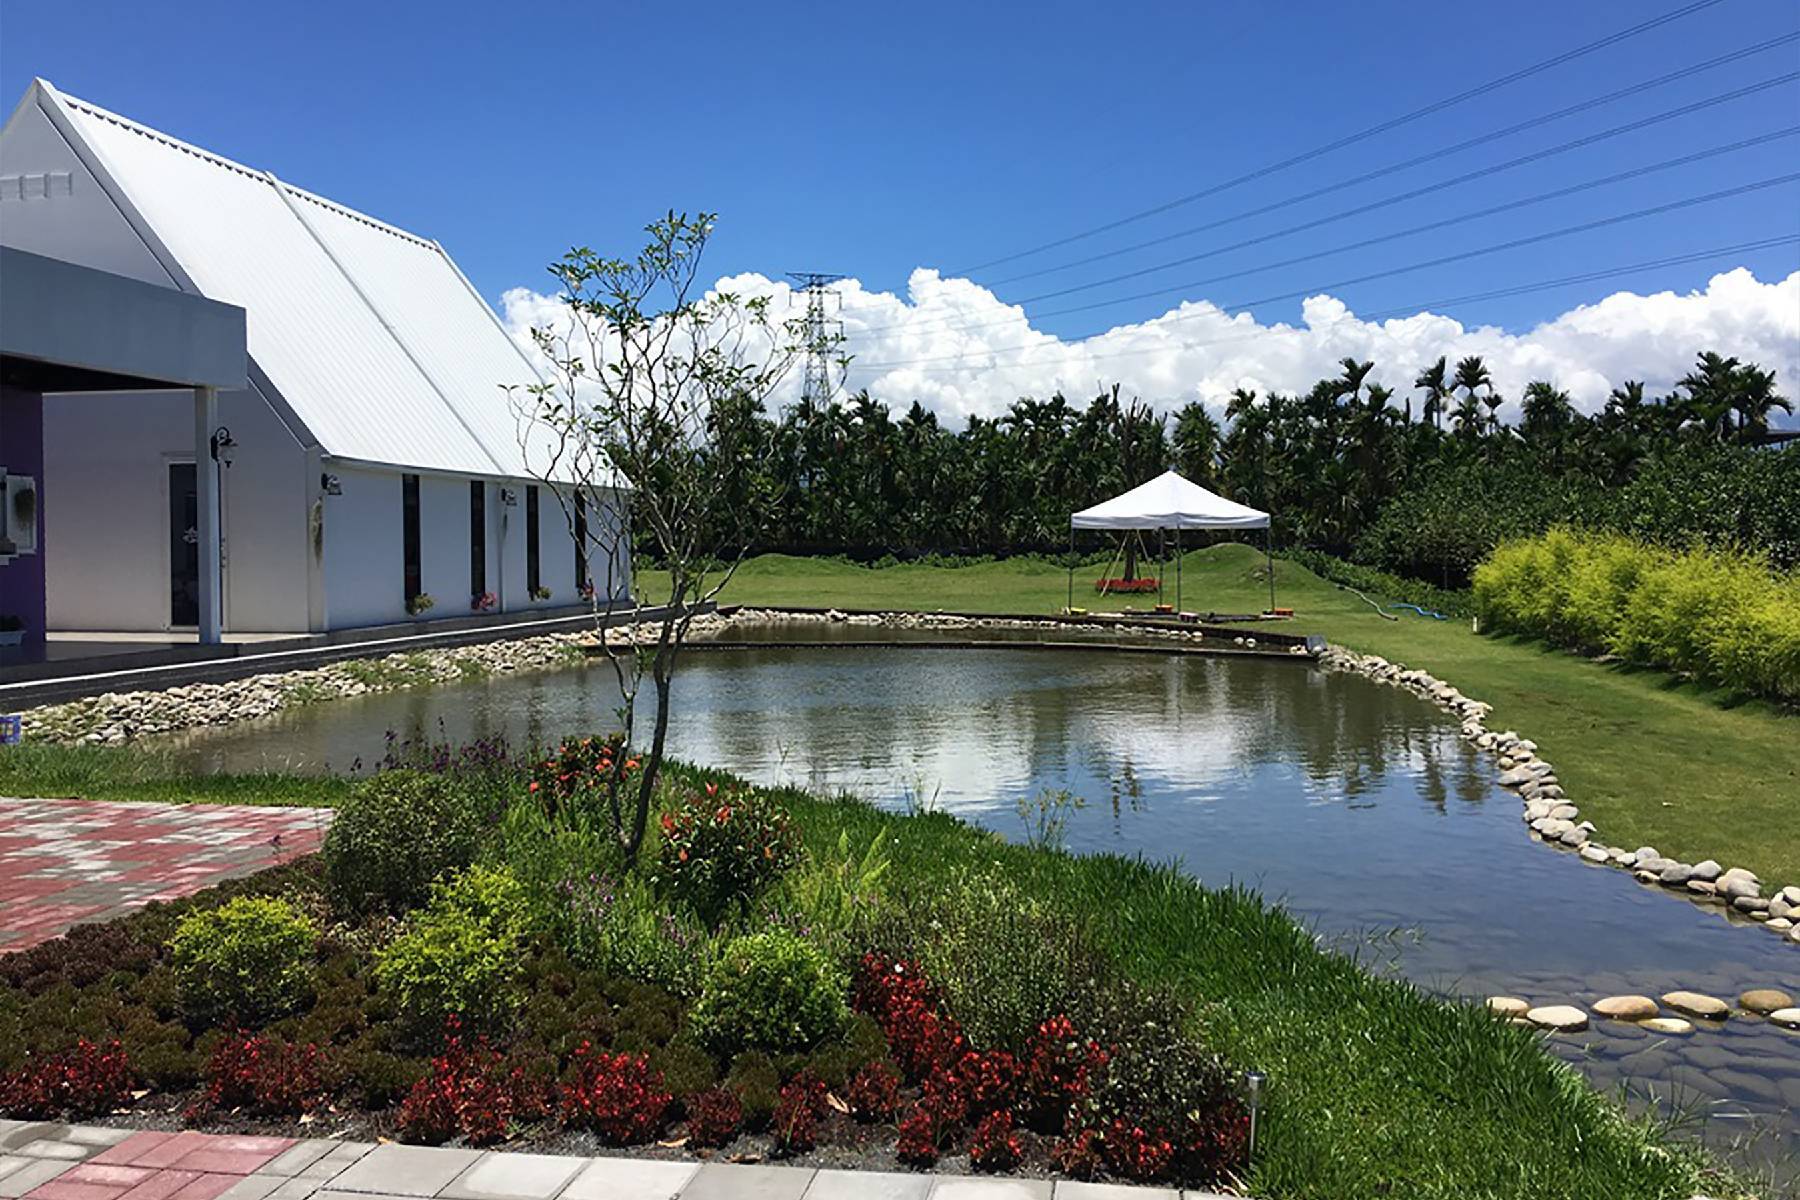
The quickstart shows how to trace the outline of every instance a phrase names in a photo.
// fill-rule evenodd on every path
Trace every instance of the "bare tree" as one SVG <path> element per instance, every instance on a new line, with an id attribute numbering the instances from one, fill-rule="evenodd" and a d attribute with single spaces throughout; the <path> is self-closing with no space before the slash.
<path id="1" fill-rule="evenodd" d="M 611 756 L 613 767 L 603 789 L 606 821 L 629 863 L 641 846 L 665 749 L 672 680 L 691 624 L 728 583 L 774 498 L 725 488 L 721 464 L 761 451 L 742 442 L 743 424 L 729 416 L 764 400 L 807 353 L 832 349 L 811 344 L 804 317 L 775 316 L 768 298 L 705 290 L 698 274 L 715 217 L 671 213 L 647 226 L 648 243 L 634 259 L 612 259 L 578 247 L 548 268 L 560 286 L 557 318 L 531 332 L 548 365 L 543 382 L 511 390 L 529 469 L 557 499 L 584 561 L 599 573 L 585 591 L 622 696 L 618 715 L 625 744 L 634 748 L 638 770 L 630 772 L 626 753 Z M 653 556 L 668 578 L 654 595 L 625 583 L 632 546 Z M 654 725 L 647 748 L 637 742 L 637 703 L 646 675 L 654 688 Z"/>

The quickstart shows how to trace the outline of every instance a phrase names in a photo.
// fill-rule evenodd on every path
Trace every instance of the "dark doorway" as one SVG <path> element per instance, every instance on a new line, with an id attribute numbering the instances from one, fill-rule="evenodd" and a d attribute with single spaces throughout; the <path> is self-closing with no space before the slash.
<path id="1" fill-rule="evenodd" d="M 198 504 L 196 466 L 192 463 L 170 463 L 168 467 L 168 487 L 170 534 L 170 569 L 171 603 L 169 622 L 172 627 L 196 627 L 198 623 L 199 562 Z"/>

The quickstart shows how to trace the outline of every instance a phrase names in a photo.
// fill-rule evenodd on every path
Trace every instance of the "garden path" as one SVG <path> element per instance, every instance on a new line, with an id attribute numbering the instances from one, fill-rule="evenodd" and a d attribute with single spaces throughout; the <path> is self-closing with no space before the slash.
<path id="1" fill-rule="evenodd" d="M 1008 1178 L 939 1176 L 604 1157 L 591 1158 L 343 1141 L 136 1131 L 0 1120 L 0 1197 L 34 1200 L 407 1200 L 435 1196 L 448 1200 L 1178 1200 L 1176 1190 Z M 1221 1200 L 1210 1193 L 1187 1191 L 1186 1200 Z"/>
<path id="2" fill-rule="evenodd" d="M 109 921 L 153 900 L 173 900 L 232 877 L 248 874 L 317 850 L 333 813 L 325 809 L 251 806 L 97 802 L 77 800 L 0 798 L 0 953 L 24 949 L 64 933 L 76 923 Z"/>

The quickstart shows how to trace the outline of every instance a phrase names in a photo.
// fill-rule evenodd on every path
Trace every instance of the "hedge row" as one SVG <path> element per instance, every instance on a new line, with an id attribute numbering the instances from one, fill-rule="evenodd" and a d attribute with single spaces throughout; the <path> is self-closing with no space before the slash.
<path id="1" fill-rule="evenodd" d="M 1612 654 L 1634 663 L 1671 669 L 1743 692 L 1788 703 L 1800 702 L 1800 574 L 1777 571 L 1763 558 L 1726 549 L 1698 547 L 1680 552 L 1646 544 L 1621 535 L 1586 533 L 1558 527 L 1541 536 L 1504 542 L 1474 573 L 1474 600 L 1484 628 L 1528 634 L 1585 651 Z"/>

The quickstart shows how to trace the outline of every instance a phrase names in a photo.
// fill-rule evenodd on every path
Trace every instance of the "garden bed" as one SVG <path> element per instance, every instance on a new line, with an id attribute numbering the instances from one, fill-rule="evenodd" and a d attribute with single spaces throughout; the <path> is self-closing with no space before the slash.
<path id="1" fill-rule="evenodd" d="M 1740 1194 L 1733 1183 L 1652 1125 L 1632 1120 L 1540 1050 L 1533 1035 L 1363 971 L 1248 893 L 1207 891 L 1173 868 L 1011 844 L 940 814 L 888 815 L 858 803 L 746 788 L 723 776 L 681 769 L 669 779 L 636 868 L 628 872 L 591 820 L 578 780 L 618 750 L 590 739 L 520 763 L 495 745 L 401 757 L 436 771 L 386 770 L 344 800 L 324 854 L 0 959 L 0 1108 L 11 1117 L 96 1117 L 141 1126 L 474 1143 L 588 1152 L 604 1144 L 646 1155 L 791 1160 L 808 1165 L 1077 1175 L 1243 1188 L 1254 1195 L 1640 1197 Z M 1242 1078 L 1250 1068 L 1269 1073 L 1255 1162 L 1248 1161 Z"/>

